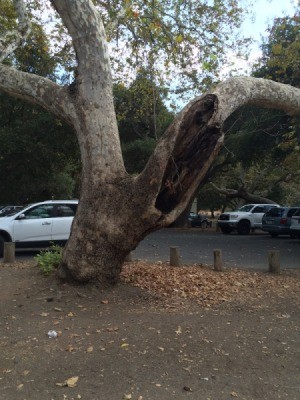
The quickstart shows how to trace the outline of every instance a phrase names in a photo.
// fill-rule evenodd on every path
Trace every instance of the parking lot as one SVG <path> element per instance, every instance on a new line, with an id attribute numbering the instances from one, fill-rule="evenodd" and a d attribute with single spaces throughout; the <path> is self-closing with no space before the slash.
<path id="1" fill-rule="evenodd" d="M 222 252 L 222 257 L 225 268 L 243 268 L 253 270 L 268 270 L 268 251 L 273 250 L 279 250 L 280 254 L 281 268 L 300 268 L 300 239 L 293 239 L 288 236 L 281 236 L 274 238 L 267 234 L 260 231 L 254 234 L 246 235 L 239 235 L 235 233 L 228 235 L 210 230 L 203 230 L 195 228 L 189 229 L 173 229 L 167 228 L 153 233 L 146 237 L 132 253 L 134 259 L 139 259 L 151 261 L 169 261 L 170 247 L 178 247 L 183 264 L 193 264 L 198 263 L 213 264 L 213 251 L 219 248 Z M 16 257 L 19 260 L 24 260 L 32 258 L 38 253 L 35 251 L 25 251 L 17 250 Z"/>
<path id="2" fill-rule="evenodd" d="M 274 238 L 260 231 L 254 234 L 246 235 L 239 235 L 234 233 L 227 235 L 218 232 L 195 229 L 184 230 L 174 229 L 164 229 L 153 233 L 144 239 L 133 253 L 133 258 L 146 259 L 150 261 L 165 261 L 169 260 L 170 246 L 178 246 L 183 263 L 191 264 L 196 263 L 200 263 L 213 264 L 213 250 L 221 248 L 223 260 L 225 267 L 235 267 L 256 270 L 268 270 L 268 250 L 280 250 L 281 268 L 300 268 L 300 239 L 293 239 L 288 236 L 281 236 Z"/>

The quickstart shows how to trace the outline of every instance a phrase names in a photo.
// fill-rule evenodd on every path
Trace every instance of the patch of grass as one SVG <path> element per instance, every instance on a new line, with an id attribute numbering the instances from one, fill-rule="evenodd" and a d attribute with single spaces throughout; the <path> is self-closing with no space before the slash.
<path id="1" fill-rule="evenodd" d="M 43 275 L 49 275 L 57 268 L 61 261 L 62 257 L 62 247 L 61 247 L 57 245 L 52 245 L 49 249 L 45 250 L 43 250 L 36 256 L 34 258 L 37 263 L 38 267 L 42 270 Z"/>

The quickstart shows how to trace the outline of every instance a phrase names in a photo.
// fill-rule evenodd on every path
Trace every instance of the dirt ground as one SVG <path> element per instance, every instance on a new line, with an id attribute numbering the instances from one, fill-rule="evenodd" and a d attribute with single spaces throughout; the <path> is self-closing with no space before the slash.
<path id="1" fill-rule="evenodd" d="M 104 400 L 195 400 L 264 399 L 268 400 L 283 399 L 300 400 L 300 271 L 284 271 L 279 275 L 238 271 L 216 272 L 206 266 L 172 268 L 161 263 L 153 264 L 134 262 L 126 265 L 120 285 L 103 290 L 95 286 L 70 286 L 57 281 L 54 276 L 44 277 L 33 263 L 0 264 L 0 337 L 0 400 L 61 400 L 65 399 Z M 49 338 L 48 333 L 53 329 L 57 334 L 57 338 Z"/>

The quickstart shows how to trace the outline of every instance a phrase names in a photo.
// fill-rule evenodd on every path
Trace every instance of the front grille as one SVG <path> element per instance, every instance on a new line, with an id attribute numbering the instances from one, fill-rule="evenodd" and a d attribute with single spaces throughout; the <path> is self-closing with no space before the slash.
<path id="1" fill-rule="evenodd" d="M 230 215 L 228 214 L 221 214 L 219 218 L 219 220 L 229 220 L 230 219 Z"/>

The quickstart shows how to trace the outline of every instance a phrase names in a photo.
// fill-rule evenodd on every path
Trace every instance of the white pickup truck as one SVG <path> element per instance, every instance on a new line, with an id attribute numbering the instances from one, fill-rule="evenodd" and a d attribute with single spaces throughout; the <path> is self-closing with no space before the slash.
<path id="1" fill-rule="evenodd" d="M 249 235 L 250 231 L 258 228 L 261 229 L 262 225 L 262 217 L 270 208 L 275 207 L 280 207 L 276 204 L 248 204 L 235 211 L 229 212 L 225 212 L 220 215 L 218 221 L 218 225 L 224 234 L 230 234 L 233 230 L 237 230 L 238 234 L 245 235 Z"/>

